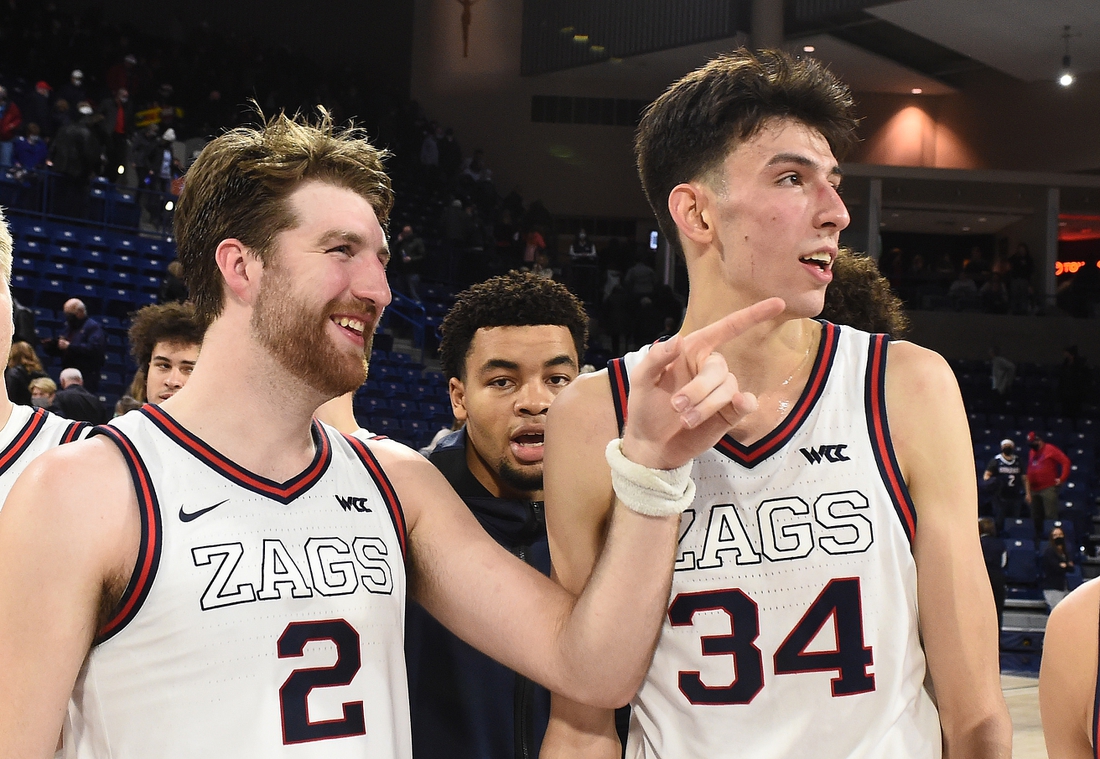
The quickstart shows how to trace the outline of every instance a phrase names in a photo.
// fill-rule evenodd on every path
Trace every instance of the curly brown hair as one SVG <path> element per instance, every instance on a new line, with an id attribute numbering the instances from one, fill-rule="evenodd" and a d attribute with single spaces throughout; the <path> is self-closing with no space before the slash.
<path id="1" fill-rule="evenodd" d="M 821 132 L 838 161 L 855 141 L 854 131 L 858 123 L 853 112 L 853 102 L 849 89 L 813 59 L 796 59 L 779 50 L 739 51 L 716 58 L 677 81 L 647 108 L 637 130 L 634 149 L 641 183 L 661 229 L 675 251 L 683 254 L 676 226 L 668 209 L 668 197 L 676 185 L 705 178 L 715 172 L 732 150 L 755 135 L 770 119 L 794 119 Z"/>
<path id="2" fill-rule="evenodd" d="M 187 174 L 175 216 L 178 255 L 199 322 L 206 328 L 222 311 L 224 295 L 222 278 L 213 253 L 223 240 L 235 238 L 253 251 L 266 266 L 278 232 L 293 228 L 298 222 L 286 204 L 289 196 L 303 183 L 314 179 L 352 190 L 368 201 L 384 229 L 393 203 L 392 189 L 382 163 L 389 153 L 372 147 L 363 131 L 355 127 L 335 128 L 328 112 L 319 107 L 319 117 L 312 121 L 298 113 L 291 117 L 282 112 L 257 127 L 239 127 L 226 132 L 206 145 Z"/>
<path id="3" fill-rule="evenodd" d="M 825 303 L 820 317 L 833 323 L 851 326 L 871 333 L 885 333 L 895 338 L 901 338 L 908 332 L 909 324 L 901 299 L 891 290 L 889 282 L 880 272 L 875 261 L 870 258 L 842 248 L 832 266 L 833 279 L 826 291 Z"/>
<path id="4" fill-rule="evenodd" d="M 148 370 L 156 344 L 163 342 L 174 345 L 186 346 L 202 344 L 205 330 L 196 317 L 194 305 L 174 303 L 146 306 L 134 314 L 128 333 L 131 354 L 138 368 L 130 388 L 130 395 L 140 401 L 146 401 L 145 389 Z"/>
<path id="5" fill-rule="evenodd" d="M 440 328 L 442 338 L 439 349 L 443 369 L 448 378 L 465 379 L 465 362 L 477 329 L 504 326 L 531 326 L 548 325 L 563 326 L 569 329 L 580 359 L 587 348 L 588 318 L 582 303 L 563 284 L 525 272 L 513 271 L 473 286 L 459 294 L 454 305 L 446 315 Z"/>

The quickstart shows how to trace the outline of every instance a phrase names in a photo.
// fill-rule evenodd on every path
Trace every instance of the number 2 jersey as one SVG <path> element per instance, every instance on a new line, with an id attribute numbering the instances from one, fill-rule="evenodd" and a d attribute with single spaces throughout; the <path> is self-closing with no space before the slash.
<path id="1" fill-rule="evenodd" d="M 742 756 L 749 759 L 940 758 L 941 735 L 937 711 L 924 686 L 926 663 L 918 632 L 916 569 L 911 549 L 917 518 L 891 446 L 883 391 L 888 337 L 823 323 L 819 350 L 804 392 L 778 428 L 749 446 L 727 437 L 694 461 L 692 476 L 697 488 L 693 506 L 684 513 L 668 611 L 648 675 L 633 701 L 627 759 L 711 759 Z M 629 370 L 641 359 L 642 351 L 611 361 L 608 368 L 620 426 L 625 415 Z"/>
<path id="2" fill-rule="evenodd" d="M 282 484 L 251 473 L 220 455 L 157 407 L 148 405 L 96 430 L 116 443 L 130 468 L 141 516 L 142 536 L 136 568 L 115 613 L 100 632 L 80 672 L 70 702 L 64 737 L 66 757 L 121 759 L 219 757 L 295 757 L 411 759 L 411 744 L 403 644 L 406 527 L 396 493 L 367 445 L 318 423 L 312 424 L 315 457 L 302 473 Z"/>

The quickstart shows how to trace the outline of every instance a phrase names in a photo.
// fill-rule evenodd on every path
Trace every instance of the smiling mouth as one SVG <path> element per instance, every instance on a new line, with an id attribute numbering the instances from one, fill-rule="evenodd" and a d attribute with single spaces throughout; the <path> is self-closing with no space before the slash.
<path id="1" fill-rule="evenodd" d="M 832 260 L 832 256 L 826 252 L 816 252 L 809 255 L 800 257 L 799 260 L 804 264 L 817 266 L 821 271 L 825 271 L 831 268 Z"/>
<path id="2" fill-rule="evenodd" d="M 537 446 L 542 447 L 544 440 L 544 434 L 531 432 L 518 435 L 512 439 L 512 442 L 522 446 L 533 447 Z"/>
<path id="3" fill-rule="evenodd" d="M 362 337 L 366 328 L 366 322 L 358 318 L 343 316 L 334 316 L 330 319 L 339 326 L 361 337 Z"/>

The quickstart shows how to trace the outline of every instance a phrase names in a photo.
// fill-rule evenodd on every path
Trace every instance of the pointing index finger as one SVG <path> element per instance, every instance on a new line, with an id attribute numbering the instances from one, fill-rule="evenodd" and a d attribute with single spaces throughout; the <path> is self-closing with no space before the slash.
<path id="1" fill-rule="evenodd" d="M 771 319 L 780 314 L 785 308 L 785 302 L 776 296 L 759 302 L 731 314 L 689 335 L 686 339 L 690 340 L 693 351 L 703 355 L 709 354 L 719 346 L 738 336 L 753 327 Z"/>

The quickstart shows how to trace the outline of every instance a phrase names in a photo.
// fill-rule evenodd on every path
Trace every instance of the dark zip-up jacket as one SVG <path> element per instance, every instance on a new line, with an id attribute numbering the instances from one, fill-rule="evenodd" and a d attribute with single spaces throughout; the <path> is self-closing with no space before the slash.
<path id="1" fill-rule="evenodd" d="M 406 620 L 406 652 L 409 681 L 414 759 L 537 759 L 549 715 L 549 692 L 461 641 L 426 612 L 418 603 L 408 600 Z M 465 456 L 466 436 L 462 429 L 442 440 L 430 458 L 490 535 L 503 547 L 548 576 L 550 560 L 542 503 L 493 497 L 468 469 Z"/>

